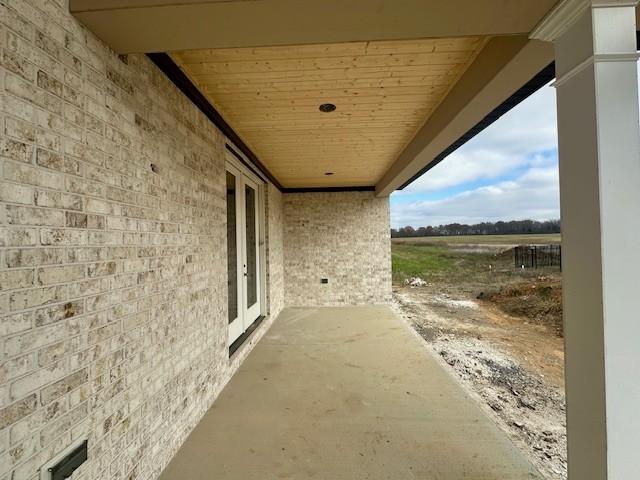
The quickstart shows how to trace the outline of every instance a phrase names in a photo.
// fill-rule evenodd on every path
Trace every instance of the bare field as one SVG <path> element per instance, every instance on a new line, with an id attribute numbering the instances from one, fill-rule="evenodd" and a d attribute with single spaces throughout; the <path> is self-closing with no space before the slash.
<path id="1" fill-rule="evenodd" d="M 403 244 L 457 244 L 480 245 L 495 245 L 514 246 L 526 244 L 559 244 L 561 241 L 561 234 L 525 234 L 521 235 L 478 235 L 444 236 L 414 237 L 392 238 L 392 243 Z"/>
<path id="2" fill-rule="evenodd" d="M 548 244 L 560 242 L 560 235 L 437 237 L 393 239 L 392 253 L 395 307 L 422 337 L 430 350 L 458 380 L 549 480 L 562 480 L 566 478 L 566 434 L 565 419 L 561 291 L 560 268 L 514 269 L 513 246 L 520 244 Z M 415 287 L 405 284 L 416 276 L 420 279 Z"/>

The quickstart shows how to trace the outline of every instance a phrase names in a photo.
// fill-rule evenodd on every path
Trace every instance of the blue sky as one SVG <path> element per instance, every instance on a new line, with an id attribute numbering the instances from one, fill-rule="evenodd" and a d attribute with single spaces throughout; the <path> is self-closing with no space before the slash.
<path id="1" fill-rule="evenodd" d="M 555 90 L 550 86 L 545 86 L 516 107 L 405 189 L 391 195 L 391 223 L 394 228 L 409 225 L 416 227 L 457 222 L 470 224 L 485 221 L 524 219 L 546 220 L 559 218 L 559 200 Z"/>

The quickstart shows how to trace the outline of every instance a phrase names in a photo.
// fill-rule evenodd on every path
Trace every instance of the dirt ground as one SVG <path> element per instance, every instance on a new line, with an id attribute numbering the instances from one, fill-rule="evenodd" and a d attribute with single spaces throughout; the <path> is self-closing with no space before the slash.
<path id="1" fill-rule="evenodd" d="M 425 340 L 428 347 L 443 364 L 484 407 L 486 411 L 530 459 L 548 480 L 566 480 L 566 435 L 563 364 L 564 360 L 560 301 L 561 290 L 559 271 L 546 274 L 531 272 L 514 276 L 507 261 L 509 257 L 505 252 L 503 264 L 497 259 L 500 254 L 457 252 L 452 249 L 443 252 L 453 261 L 439 273 L 426 274 L 421 287 L 405 286 L 401 272 L 394 271 L 394 297 L 396 309 Z M 491 263 L 491 275 L 486 275 L 487 261 Z M 438 252 L 424 252 L 428 255 Z"/>

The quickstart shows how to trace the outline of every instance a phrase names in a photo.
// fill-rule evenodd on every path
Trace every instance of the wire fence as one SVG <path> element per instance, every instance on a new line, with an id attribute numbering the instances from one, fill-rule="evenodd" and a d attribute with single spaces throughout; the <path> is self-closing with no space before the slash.
<path id="1" fill-rule="evenodd" d="M 514 248 L 514 264 L 516 268 L 532 268 L 551 267 L 556 266 L 561 268 L 562 264 L 562 260 L 561 245 L 522 245 Z"/>

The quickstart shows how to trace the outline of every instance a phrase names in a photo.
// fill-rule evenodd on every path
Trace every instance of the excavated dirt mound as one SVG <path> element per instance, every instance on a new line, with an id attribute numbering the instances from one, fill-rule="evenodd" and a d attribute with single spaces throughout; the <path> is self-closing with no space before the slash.
<path id="1" fill-rule="evenodd" d="M 494 304 L 507 314 L 518 317 L 526 318 L 527 321 L 550 327 L 558 336 L 563 337 L 562 310 L 562 289 L 560 279 L 541 276 L 532 281 L 504 287 L 492 292 L 480 292 L 477 298 Z"/>

